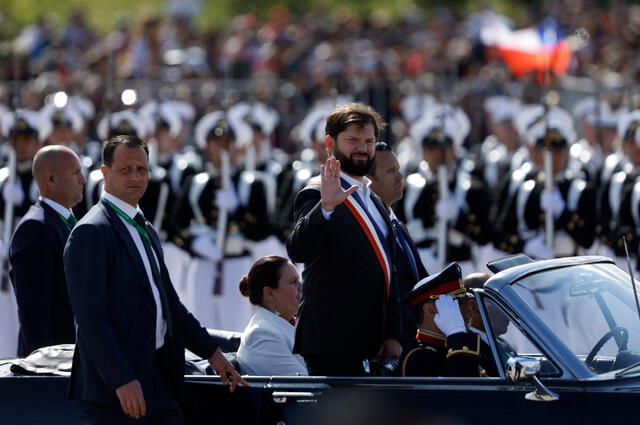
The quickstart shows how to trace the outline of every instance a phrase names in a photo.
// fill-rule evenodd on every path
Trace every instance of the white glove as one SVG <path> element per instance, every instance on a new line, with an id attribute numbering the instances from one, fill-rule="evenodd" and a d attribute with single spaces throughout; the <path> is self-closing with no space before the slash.
<path id="1" fill-rule="evenodd" d="M 237 195 L 233 189 L 221 190 L 216 191 L 215 202 L 217 208 L 226 210 L 227 212 L 232 213 L 238 208 L 239 202 Z"/>
<path id="2" fill-rule="evenodd" d="M 458 301 L 450 296 L 446 295 L 442 295 L 436 300 L 435 305 L 438 312 L 434 317 L 434 321 L 436 325 L 447 337 L 454 334 L 467 331 L 465 325 L 459 306 Z"/>
<path id="3" fill-rule="evenodd" d="M 541 194 L 540 201 L 540 208 L 544 211 L 550 210 L 556 220 L 560 216 L 565 208 L 566 204 L 558 188 L 555 187 L 551 190 L 543 190 Z"/>
<path id="4" fill-rule="evenodd" d="M 14 206 L 18 206 L 22 204 L 24 200 L 25 196 L 23 189 L 19 180 L 16 180 L 13 185 L 5 184 L 3 188 L 3 198 L 6 204 L 13 204 Z"/>
<path id="5" fill-rule="evenodd" d="M 448 220 L 446 221 L 454 222 L 459 214 L 459 206 L 455 198 L 450 196 L 445 200 L 441 200 L 437 201 L 435 210 L 438 218 Z"/>
<path id="6" fill-rule="evenodd" d="M 553 249 L 545 243 L 543 234 L 539 234 L 539 235 L 526 241 L 523 249 L 524 253 L 530 256 L 530 257 L 538 259 L 539 258 L 550 259 L 555 258 L 555 254 Z"/>
<path id="7" fill-rule="evenodd" d="M 210 235 L 199 235 L 192 241 L 191 248 L 195 253 L 204 258 L 213 262 L 218 262 L 222 258 L 222 254 L 220 249 L 213 241 Z"/>

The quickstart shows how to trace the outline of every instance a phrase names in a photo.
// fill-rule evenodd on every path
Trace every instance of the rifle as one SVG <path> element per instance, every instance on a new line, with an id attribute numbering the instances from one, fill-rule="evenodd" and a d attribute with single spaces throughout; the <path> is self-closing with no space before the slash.
<path id="1" fill-rule="evenodd" d="M 169 187 L 167 183 L 160 178 L 159 183 L 160 184 L 158 199 L 156 207 L 156 212 L 154 216 L 152 224 L 159 234 L 161 234 L 162 226 L 162 220 L 168 199 L 169 191 Z M 153 139 L 148 142 L 149 152 L 149 167 L 152 175 L 157 170 L 158 164 L 158 145 L 157 140 Z"/>
<path id="2" fill-rule="evenodd" d="M 228 211 L 224 208 L 219 208 L 218 212 L 217 223 L 216 244 L 221 251 L 221 258 L 216 264 L 216 272 L 213 293 L 215 295 L 220 295 L 222 293 L 224 258 L 226 247 L 228 216 Z M 221 153 L 221 190 L 226 190 L 231 187 L 230 168 L 230 160 L 228 151 L 224 148 Z"/>
<path id="3" fill-rule="evenodd" d="M 545 181 L 545 191 L 552 191 L 554 187 L 553 176 L 552 157 L 550 147 L 546 146 L 543 153 L 544 157 Z M 554 240 L 554 216 L 551 209 L 545 209 L 545 242 L 549 247 L 553 248 Z"/>
<path id="4" fill-rule="evenodd" d="M 2 279 L 0 286 L 0 291 L 5 292 L 9 291 L 9 272 L 8 251 L 10 240 L 13 230 L 14 206 L 12 202 L 5 202 L 4 209 L 4 223 L 2 239 L 6 246 L 8 254 L 0 259 L 1 263 Z M 8 162 L 9 175 L 5 184 L 12 186 L 15 184 L 16 174 L 16 154 L 14 149 L 7 143 L 5 146 Z"/>
<path id="5" fill-rule="evenodd" d="M 437 256 L 438 254 L 438 261 L 441 267 L 444 268 L 446 262 L 447 240 L 447 232 L 448 224 L 446 218 L 439 218 L 437 225 L 438 247 Z M 449 195 L 448 184 L 448 172 L 445 164 L 440 164 L 438 168 L 439 198 L 441 202 L 446 201 Z"/>

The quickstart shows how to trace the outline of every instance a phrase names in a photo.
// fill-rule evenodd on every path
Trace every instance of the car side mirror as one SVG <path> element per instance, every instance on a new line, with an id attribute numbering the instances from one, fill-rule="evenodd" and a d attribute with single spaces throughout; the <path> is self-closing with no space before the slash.
<path id="1" fill-rule="evenodd" d="M 508 359 L 505 372 L 506 372 L 507 380 L 512 383 L 527 383 L 535 385 L 535 390 L 525 395 L 525 399 L 532 401 L 554 401 L 559 399 L 558 395 L 546 387 L 539 379 L 537 375 L 541 367 L 541 363 L 539 359 L 528 357 L 515 356 Z"/>

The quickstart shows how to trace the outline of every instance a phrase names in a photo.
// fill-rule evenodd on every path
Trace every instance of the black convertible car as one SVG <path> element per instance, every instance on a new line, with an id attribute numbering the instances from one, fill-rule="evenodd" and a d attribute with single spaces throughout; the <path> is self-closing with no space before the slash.
<path id="1" fill-rule="evenodd" d="M 182 404 L 187 424 L 499 424 L 581 424 L 626 423 L 634 420 L 636 403 L 640 403 L 640 314 L 630 277 L 605 257 L 577 257 L 532 262 L 527 256 L 516 256 L 491 263 L 494 274 L 475 294 L 500 376 L 473 378 L 404 378 L 393 376 L 393 368 L 384 368 L 374 376 L 361 378 L 248 376 L 251 386 L 230 394 L 217 377 L 209 375 L 201 360 L 191 357 L 187 368 L 185 397 Z M 61 346 L 34 353 L 35 359 L 8 359 L 0 367 L 0 424 L 82 424 L 81 408 L 65 398 L 72 346 Z M 237 346 L 237 335 L 219 334 L 230 352 Z"/>

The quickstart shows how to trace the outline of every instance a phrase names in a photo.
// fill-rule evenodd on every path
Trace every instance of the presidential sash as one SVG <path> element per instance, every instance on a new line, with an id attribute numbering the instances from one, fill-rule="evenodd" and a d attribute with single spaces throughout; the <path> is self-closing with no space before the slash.
<path id="1" fill-rule="evenodd" d="M 354 217 L 367 238 L 378 262 L 385 277 L 385 285 L 387 296 L 389 295 L 391 278 L 391 261 L 390 248 L 384 235 L 365 206 L 363 201 L 358 193 L 354 192 L 345 200 L 344 204 Z M 321 182 L 319 176 L 310 180 L 308 186 L 320 186 Z M 346 180 L 341 177 L 340 180 L 342 188 L 346 190 L 352 186 Z"/>

